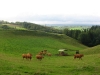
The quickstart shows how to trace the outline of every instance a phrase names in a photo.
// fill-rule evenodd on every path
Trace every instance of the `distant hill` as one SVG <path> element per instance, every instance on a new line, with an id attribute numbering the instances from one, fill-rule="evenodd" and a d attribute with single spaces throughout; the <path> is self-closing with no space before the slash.
<path id="1" fill-rule="evenodd" d="M 23 30 L 27 30 L 27 29 L 19 25 L 13 24 L 2 24 L 1 27 L 6 25 L 7 27 L 8 25 L 9 29 L 14 29 Z"/>
<path id="2" fill-rule="evenodd" d="M 47 32 L 54 33 L 58 33 L 62 34 L 63 32 L 61 30 L 57 29 L 53 28 L 55 27 L 50 27 L 45 25 L 41 25 L 33 23 L 27 22 L 14 22 L 16 23 L 11 22 L 11 23 L 3 21 L 3 23 L 1 20 L 0 25 L 0 29 L 11 29 L 24 30 L 35 30 L 36 31 L 37 30 Z"/>
<path id="3" fill-rule="evenodd" d="M 52 27 L 56 29 L 58 29 L 62 30 L 66 28 L 70 29 L 71 30 L 76 30 L 74 29 L 80 30 L 90 28 L 92 27 L 92 25 L 86 24 L 47 24 L 47 26 Z"/>
<path id="4" fill-rule="evenodd" d="M 46 26 L 92 26 L 94 24 L 46 24 Z"/>

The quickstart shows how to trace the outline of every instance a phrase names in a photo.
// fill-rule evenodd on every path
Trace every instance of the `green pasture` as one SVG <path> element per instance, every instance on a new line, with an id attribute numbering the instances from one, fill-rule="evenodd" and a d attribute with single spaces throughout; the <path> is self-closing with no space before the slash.
<path id="1" fill-rule="evenodd" d="M 43 32 L 39 33 L 41 32 L 31 31 L 19 31 L 13 30 L 15 31 L 11 31 L 7 30 L 9 31 L 0 31 L 0 39 L 1 37 L 0 42 L 1 40 L 0 45 L 0 50 L 3 52 L 15 54 L 20 54 L 28 52 L 33 52 L 31 53 L 35 54 L 39 51 L 46 49 L 46 50 L 50 51 L 50 52 L 55 54 L 58 53 L 58 50 L 63 48 L 69 50 L 81 50 L 87 48 L 87 47 L 79 43 L 75 40 L 69 37 L 63 35 L 59 35 L 55 34 L 57 35 L 46 33 L 44 34 Z"/>
<path id="2" fill-rule="evenodd" d="M 20 30 L 21 31 L 15 30 L 11 30 L 5 31 L 1 30 L 0 33 L 0 75 L 100 75 L 100 71 L 99 73 L 100 67 L 100 59 L 99 52 L 100 46 L 92 47 L 94 48 L 89 48 L 79 43 L 75 40 L 69 37 L 64 35 L 52 34 L 41 32 L 36 31 L 32 31 Z M 45 49 L 49 52 L 53 54 L 52 55 L 51 57 L 47 56 L 44 56 L 44 59 L 43 57 L 42 61 L 37 60 L 35 56 L 37 55 L 35 54 Z M 84 54 L 84 56 L 82 60 L 76 59 L 74 61 L 73 55 L 73 53 L 74 55 L 76 50 L 80 50 L 81 51 L 79 52 Z M 67 52 L 71 55 L 69 56 L 58 56 L 54 54 L 58 54 L 58 50 L 64 48 L 68 50 Z M 27 53 L 28 52 L 32 53 L 33 57 L 31 61 L 24 59 L 23 61 L 22 55 L 23 53 Z M 96 50 L 96 52 L 95 54 L 90 52 L 93 51 Z"/>
<path id="3" fill-rule="evenodd" d="M 37 60 L 35 57 L 35 55 L 33 55 L 33 57 L 31 61 L 29 60 L 23 60 L 20 54 L 19 56 L 7 54 L 1 53 L 0 56 L 0 75 L 100 75 L 100 59 L 99 54 L 89 55 L 85 55 L 82 60 L 76 59 L 74 61 L 73 56 L 50 56 L 52 57 L 45 56 L 42 61 Z"/>
<path id="4" fill-rule="evenodd" d="M 87 55 L 93 54 L 97 54 L 100 53 L 100 45 L 98 45 L 93 47 L 92 47 L 84 49 L 85 50 L 81 50 L 81 52 Z"/>

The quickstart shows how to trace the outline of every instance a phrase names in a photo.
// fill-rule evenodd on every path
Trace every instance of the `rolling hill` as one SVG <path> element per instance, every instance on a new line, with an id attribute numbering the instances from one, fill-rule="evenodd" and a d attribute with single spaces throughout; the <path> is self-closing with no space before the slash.
<path id="1" fill-rule="evenodd" d="M 14 53 L 15 55 L 15 51 L 17 53 L 32 52 L 34 53 L 40 51 L 44 49 L 50 50 L 50 51 L 55 53 L 53 54 L 57 53 L 58 50 L 64 48 L 68 50 L 81 50 L 87 48 L 87 47 L 81 44 L 77 41 L 65 35 L 61 34 L 48 33 L 46 32 L 35 31 L 19 30 L 5 30 L 7 31 L 1 30 L 0 33 L 0 42 L 1 40 L 0 47 L 1 45 L 0 49 L 1 51 L 6 52 Z"/>
<path id="2" fill-rule="evenodd" d="M 41 31 L 37 31 L 19 30 L 0 30 L 0 74 L 3 75 L 96 75 L 100 74 L 100 62 L 99 55 L 100 45 L 90 48 L 83 45 L 78 42 L 78 41 L 71 38 L 65 35 L 61 34 L 49 33 Z M 73 56 L 64 56 L 66 57 L 61 56 L 57 56 L 54 54 L 58 54 L 58 50 L 63 48 L 64 48 L 70 51 L 67 52 L 71 54 L 71 55 L 75 54 L 75 51 L 78 50 L 85 55 L 82 60 L 77 59 L 73 60 Z M 51 57 L 45 56 L 44 57 L 42 61 L 38 61 L 35 57 L 36 54 L 42 50 L 44 50 L 45 48 L 48 52 L 52 53 L 52 55 Z M 22 58 L 22 54 L 28 52 L 32 53 L 33 57 L 31 61 L 27 60 L 23 60 Z"/>

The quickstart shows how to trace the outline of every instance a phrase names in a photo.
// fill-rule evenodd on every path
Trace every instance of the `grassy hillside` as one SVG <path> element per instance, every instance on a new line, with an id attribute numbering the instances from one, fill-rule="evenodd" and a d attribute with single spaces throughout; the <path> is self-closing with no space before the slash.
<path id="1" fill-rule="evenodd" d="M 60 49 L 64 48 L 68 50 L 81 50 L 87 48 L 87 47 L 79 43 L 75 40 L 67 36 L 63 35 L 52 34 L 36 31 L 30 31 L 20 30 L 22 31 L 14 30 L 14 31 L 12 30 L 10 31 L 0 31 L 0 42 L 1 40 L 0 45 L 0 49 L 1 51 L 6 52 L 15 53 L 13 54 L 17 53 L 19 54 L 20 52 L 20 54 L 25 52 L 29 52 L 36 53 L 39 51 L 46 49 L 54 53 L 54 54 L 58 52 L 58 49 Z"/>
<path id="2" fill-rule="evenodd" d="M 100 46 L 95 47 L 91 48 L 89 48 L 79 43 L 75 40 L 67 36 L 63 35 L 53 34 L 36 31 L 17 30 L 15 30 L 5 31 L 1 30 L 0 33 L 0 75 L 99 75 L 100 73 L 100 63 L 99 54 Z M 68 50 L 71 50 L 72 54 L 74 53 L 75 55 L 75 51 L 72 50 L 80 50 L 80 52 L 84 54 L 84 56 L 82 60 L 76 59 L 74 60 L 73 56 L 55 56 L 57 55 L 54 55 L 58 53 L 58 49 L 62 49 L 60 48 L 64 48 Z M 45 56 L 44 57 L 42 61 L 38 61 L 35 56 L 37 53 L 45 49 L 49 50 L 47 51 L 53 54 L 52 55 L 51 57 Z M 23 54 L 21 53 L 28 53 L 26 52 L 31 52 L 33 56 L 32 60 L 31 61 L 27 60 L 23 60 L 21 55 Z M 95 51 L 93 50 L 96 50 L 96 53 L 94 53 Z M 70 54 L 70 51 L 69 52 Z"/>
<path id="3" fill-rule="evenodd" d="M 99 54 L 100 52 L 100 45 L 98 45 L 93 47 L 92 47 L 84 49 L 85 50 L 81 50 L 81 52 L 87 55 L 95 54 Z"/>

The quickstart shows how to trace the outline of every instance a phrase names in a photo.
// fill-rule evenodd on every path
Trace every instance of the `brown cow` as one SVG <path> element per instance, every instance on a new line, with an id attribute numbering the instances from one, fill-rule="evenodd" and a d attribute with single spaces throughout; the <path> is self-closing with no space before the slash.
<path id="1" fill-rule="evenodd" d="M 27 54 L 22 54 L 23 59 L 26 58 L 27 58 Z"/>
<path id="2" fill-rule="evenodd" d="M 43 56 L 38 54 L 37 56 L 36 54 L 36 58 L 41 61 L 43 59 L 41 58 L 45 58 Z"/>
<path id="3" fill-rule="evenodd" d="M 37 54 L 39 55 L 43 55 L 43 51 L 42 51 Z"/>
<path id="4" fill-rule="evenodd" d="M 43 50 L 43 55 L 46 55 L 47 54 L 47 50 Z"/>
<path id="5" fill-rule="evenodd" d="M 26 59 L 30 59 L 31 61 L 32 57 L 32 54 L 30 53 L 26 53 L 28 54 L 22 54 L 23 59 L 26 58 Z"/>
<path id="6" fill-rule="evenodd" d="M 78 58 L 81 59 L 83 59 L 81 58 L 85 55 L 81 54 L 75 54 L 74 57 L 74 59 Z"/>
<path id="7" fill-rule="evenodd" d="M 53 55 L 51 53 L 47 53 L 48 57 L 49 56 Z"/>
<path id="8" fill-rule="evenodd" d="M 31 59 L 30 60 L 32 59 L 32 54 L 31 53 L 27 53 L 27 59 Z"/>

